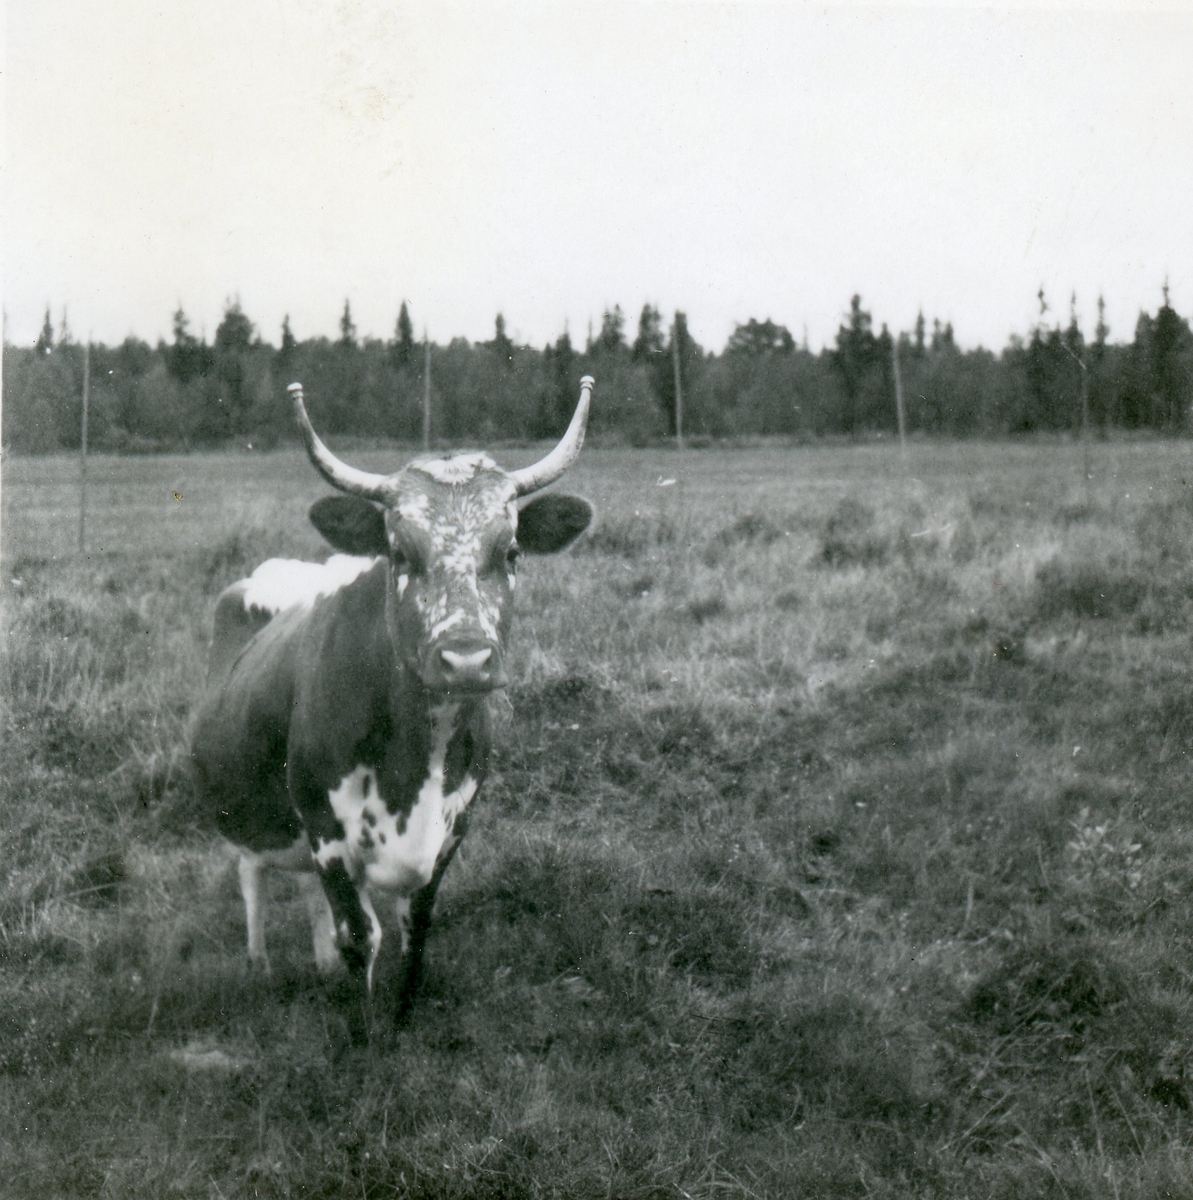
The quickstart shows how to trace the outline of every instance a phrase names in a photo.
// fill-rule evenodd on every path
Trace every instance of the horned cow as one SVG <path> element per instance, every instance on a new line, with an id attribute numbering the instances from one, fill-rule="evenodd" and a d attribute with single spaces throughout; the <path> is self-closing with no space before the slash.
<path id="1" fill-rule="evenodd" d="M 417 459 L 389 476 L 348 467 L 331 453 L 311 427 L 299 383 L 290 385 L 296 416 L 311 462 L 343 495 L 321 499 L 311 509 L 311 520 L 339 552 L 324 564 L 272 559 L 224 591 L 216 602 L 207 694 L 194 723 L 191 748 L 199 791 L 223 835 L 239 850 L 239 877 L 246 913 L 249 961 L 267 967 L 260 880 L 266 867 L 299 870 L 310 917 L 317 965 L 326 973 L 346 966 L 353 999 L 350 1016 L 354 1037 L 364 1037 L 384 934 L 373 901 L 392 910 L 402 943 L 391 999 L 395 1022 L 409 1015 L 437 887 L 465 831 L 469 808 L 485 778 L 490 741 L 487 695 L 506 684 L 504 657 L 519 552 L 550 553 L 569 545 L 591 523 L 592 507 L 577 497 L 549 493 L 519 506 L 518 500 L 555 482 L 579 457 L 594 382 L 586 375 L 577 407 L 563 439 L 543 460 L 521 470 L 503 471 L 486 453 Z"/>

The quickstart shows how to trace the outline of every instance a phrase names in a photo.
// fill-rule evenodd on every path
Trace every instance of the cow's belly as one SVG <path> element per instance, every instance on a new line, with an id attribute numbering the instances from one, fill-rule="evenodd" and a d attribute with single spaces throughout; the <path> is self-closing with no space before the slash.
<path id="1" fill-rule="evenodd" d="M 374 769 L 359 765 L 328 794 L 329 803 L 345 833 L 341 839 L 321 842 L 314 856 L 324 868 L 336 859 L 343 861 L 351 878 L 358 884 L 407 896 L 429 883 L 439 856 L 452 837 L 456 820 L 475 795 L 478 781 L 467 775 L 456 790 L 445 793 L 442 765 L 437 765 L 424 782 L 409 816 L 389 813 L 378 789 Z"/>

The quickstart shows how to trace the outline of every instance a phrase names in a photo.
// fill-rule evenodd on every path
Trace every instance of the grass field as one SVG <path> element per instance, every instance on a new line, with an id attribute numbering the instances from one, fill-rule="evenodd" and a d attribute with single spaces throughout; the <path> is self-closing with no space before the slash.
<path id="1" fill-rule="evenodd" d="M 1193 824 L 1189 819 L 1193 730 L 1193 466 L 1188 443 L 1098 443 L 1084 486 L 1079 446 L 1055 443 L 913 445 L 906 469 L 893 445 L 585 452 L 568 485 L 598 505 L 593 533 L 565 557 L 524 562 L 510 656 L 511 684 L 494 770 L 440 897 L 425 984 L 407 1031 L 361 1050 L 348 1044 L 342 1011 L 315 975 L 300 898 L 287 878 L 271 880 L 272 978 L 249 974 L 235 870 L 187 788 L 185 727 L 201 685 L 206 626 L 215 594 L 266 556 L 326 554 L 304 513 L 324 489 L 299 453 L 93 460 L 87 557 L 77 555 L 76 464 L 66 459 L 8 459 L 3 468 L 4 747 L 0 871 L 0 1174 L 12 1196 L 213 1197 L 1149 1197 L 1193 1195 Z M 394 459 L 373 451 L 351 458 L 377 470 Z"/>

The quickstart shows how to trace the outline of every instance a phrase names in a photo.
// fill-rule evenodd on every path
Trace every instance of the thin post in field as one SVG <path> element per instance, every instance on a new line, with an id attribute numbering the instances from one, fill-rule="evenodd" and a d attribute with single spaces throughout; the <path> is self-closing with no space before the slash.
<path id="1" fill-rule="evenodd" d="M 1079 357 L 1072 349 L 1062 342 L 1063 347 L 1076 364 L 1080 374 L 1082 467 L 1082 478 L 1084 502 L 1087 508 L 1089 504 L 1089 490 L 1091 474 L 1090 452 L 1089 374 L 1084 349 Z"/>
<path id="2" fill-rule="evenodd" d="M 907 452 L 905 407 L 901 373 L 899 349 L 900 334 L 896 333 L 892 341 L 892 352 L 893 374 L 900 446 L 902 457 L 906 462 Z"/>
<path id="3" fill-rule="evenodd" d="M 1089 408 L 1089 374 L 1083 355 L 1078 361 L 1081 371 L 1082 436 L 1083 460 L 1083 485 L 1086 509 L 1090 504 L 1091 454 L 1090 419 Z"/>
<path id="4" fill-rule="evenodd" d="M 430 447 L 431 417 L 431 355 L 429 341 L 426 329 L 424 329 L 424 386 L 422 424 L 422 443 L 424 451 L 428 451 Z"/>
<path id="5" fill-rule="evenodd" d="M 679 339 L 679 322 L 677 313 L 673 327 L 672 336 L 674 378 L 675 382 L 675 404 L 676 444 L 678 449 L 683 449 L 683 415 Z"/>
<path id="6" fill-rule="evenodd" d="M 88 477 L 87 466 L 90 380 L 90 339 L 84 344 L 84 361 L 82 399 L 80 471 L 80 501 L 78 539 L 78 546 L 80 553 L 85 553 L 85 526 L 88 495 Z"/>

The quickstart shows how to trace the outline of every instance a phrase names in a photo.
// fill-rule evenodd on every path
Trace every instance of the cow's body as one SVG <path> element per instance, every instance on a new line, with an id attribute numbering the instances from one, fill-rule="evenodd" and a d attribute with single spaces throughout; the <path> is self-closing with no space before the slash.
<path id="1" fill-rule="evenodd" d="M 505 682 L 502 662 L 518 547 L 548 552 L 567 544 L 587 525 L 592 510 L 572 497 L 545 496 L 518 511 L 516 497 L 531 488 L 481 454 L 416 463 L 382 482 L 340 465 L 310 433 L 314 462 L 336 485 L 380 500 L 380 510 L 361 498 L 324 499 L 311 516 L 333 543 L 360 553 L 336 555 L 323 565 L 272 559 L 222 593 L 216 607 L 208 695 L 195 720 L 192 750 L 199 786 L 223 834 L 240 850 L 240 879 L 246 907 L 250 960 L 266 962 L 259 882 L 266 866 L 303 871 L 318 963 L 325 971 L 344 963 L 364 998 L 371 990 L 383 936 L 377 906 L 396 917 L 403 956 L 395 1006 L 400 1017 L 410 1003 L 437 886 L 464 832 L 468 808 L 484 779 L 489 750 L 488 693 Z"/>

